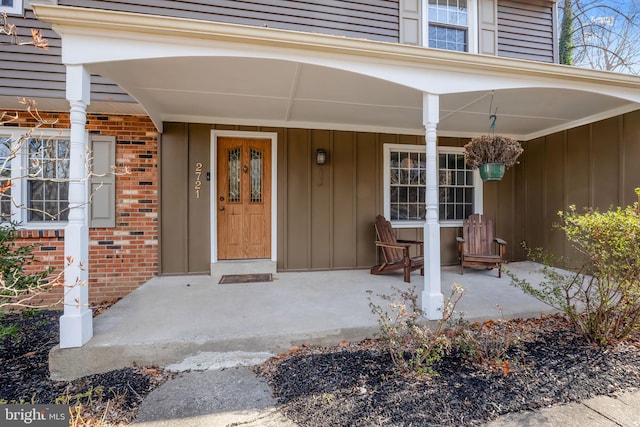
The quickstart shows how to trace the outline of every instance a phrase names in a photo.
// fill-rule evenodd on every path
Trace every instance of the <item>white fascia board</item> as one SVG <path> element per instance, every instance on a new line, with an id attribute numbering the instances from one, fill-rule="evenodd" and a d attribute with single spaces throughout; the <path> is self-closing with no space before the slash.
<path id="1" fill-rule="evenodd" d="M 632 103 L 624 106 L 603 112 L 587 117 L 545 129 L 541 131 L 521 136 L 518 140 L 525 141 L 531 140 L 549 135 L 566 130 L 581 126 L 586 125 L 635 111 L 640 109 L 640 105 Z"/>
<path id="2" fill-rule="evenodd" d="M 330 67 L 368 75 L 397 83 L 425 92 L 437 94 L 494 89 L 532 87 L 568 88 L 609 95 L 640 103 L 640 77 L 530 61 L 425 48 L 421 47 L 310 33 L 140 14 L 48 5 L 33 5 L 38 18 L 53 25 L 63 36 L 63 63 L 94 63 L 132 59 L 193 56 L 230 56 L 278 59 Z"/>
<path id="3" fill-rule="evenodd" d="M 330 130 L 362 132 L 416 135 L 424 136 L 424 129 L 405 128 L 362 125 L 347 123 L 319 122 L 268 120 L 238 118 L 184 115 L 165 115 L 162 115 L 161 121 L 172 122 L 195 123 L 244 126 L 254 126 L 275 128 L 276 127 L 307 129 Z"/>

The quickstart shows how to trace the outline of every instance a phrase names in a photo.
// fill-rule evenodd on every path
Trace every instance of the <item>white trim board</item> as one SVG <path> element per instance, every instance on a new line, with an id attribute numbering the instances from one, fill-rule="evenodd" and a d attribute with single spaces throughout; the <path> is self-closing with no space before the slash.
<path id="1" fill-rule="evenodd" d="M 271 139 L 271 154 L 272 158 L 271 169 L 272 173 L 271 182 L 271 261 L 277 261 L 277 186 L 277 133 L 273 132 L 261 132 L 239 131 L 217 130 L 213 129 L 211 133 L 210 157 L 211 181 L 210 189 L 211 193 L 210 216 L 211 235 L 210 239 L 211 251 L 211 264 L 218 263 L 217 250 L 217 187 L 216 183 L 217 173 L 217 141 L 219 137 L 231 137 L 261 139 Z"/>

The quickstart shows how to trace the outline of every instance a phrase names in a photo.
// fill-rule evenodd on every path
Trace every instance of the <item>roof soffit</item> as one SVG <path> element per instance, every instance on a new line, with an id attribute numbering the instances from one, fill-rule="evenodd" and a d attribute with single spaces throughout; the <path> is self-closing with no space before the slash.
<path id="1" fill-rule="evenodd" d="M 36 14 L 41 19 L 52 24 L 63 36 L 63 62 L 84 64 L 94 71 L 116 81 L 142 104 L 156 122 L 182 116 L 166 111 L 166 101 L 161 101 L 162 94 L 175 97 L 178 92 L 170 93 L 176 79 L 165 79 L 153 87 L 147 84 L 142 88 L 129 73 L 135 61 L 143 71 L 153 64 L 176 68 L 179 61 L 191 66 L 194 58 L 204 58 L 198 63 L 216 67 L 233 57 L 247 60 L 252 58 L 287 62 L 305 71 L 304 76 L 326 74 L 328 70 L 344 70 L 342 83 L 349 84 L 353 80 L 346 73 L 356 73 L 371 83 L 370 91 L 380 91 L 395 87 L 398 91 L 415 90 L 417 96 L 406 96 L 411 99 L 402 105 L 390 104 L 397 109 L 405 108 L 417 123 L 399 122 L 394 128 L 420 132 L 421 91 L 442 95 L 440 130 L 454 132 L 454 122 L 461 123 L 463 117 L 480 119 L 483 114 L 475 109 L 474 96 L 485 97 L 494 90 L 503 97 L 503 113 L 510 111 L 512 120 L 529 121 L 530 126 L 513 127 L 515 136 L 530 137 L 552 129 L 622 111 L 637 109 L 636 103 L 640 102 L 640 77 L 519 60 L 429 49 L 419 47 L 324 35 L 201 21 L 89 9 L 42 5 L 35 5 Z M 280 108 L 287 113 L 276 120 L 294 121 L 297 113 L 305 124 L 305 111 L 321 120 L 321 102 L 335 109 L 337 104 L 326 94 L 327 100 L 309 92 L 309 84 L 295 87 L 295 96 L 276 95 L 261 98 L 266 108 Z M 547 103 L 552 96 L 550 89 L 562 89 L 556 93 L 561 97 L 569 94 L 588 94 L 571 104 L 560 102 L 555 110 L 516 109 L 524 94 L 532 96 L 539 92 L 538 102 Z M 363 107 L 362 114 L 383 115 L 378 103 L 360 99 L 353 103 Z M 581 115 L 562 111 L 586 104 L 602 103 L 602 109 L 586 109 Z M 264 85 L 281 84 L 292 91 L 299 74 L 284 82 L 273 79 Z M 213 114 L 210 119 L 238 121 L 239 117 L 220 117 Z M 148 80 L 149 73 L 140 72 L 138 79 Z M 240 111 L 244 106 L 239 102 L 234 104 Z M 224 91 L 211 91 L 218 95 L 225 95 Z M 381 102 L 394 102 L 392 96 Z M 256 116 L 247 118 L 259 119 L 259 112 L 254 112 Z M 470 134 L 477 131 L 468 125 Z M 272 118 L 262 117 L 266 123 Z M 182 118 L 189 119 L 188 111 Z"/>

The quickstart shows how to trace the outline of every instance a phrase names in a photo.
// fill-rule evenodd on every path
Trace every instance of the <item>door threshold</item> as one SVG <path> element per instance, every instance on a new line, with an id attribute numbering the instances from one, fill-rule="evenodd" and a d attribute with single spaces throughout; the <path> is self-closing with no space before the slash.
<path id="1" fill-rule="evenodd" d="M 211 276 L 217 276 L 231 274 L 259 274 L 276 273 L 276 261 L 265 259 L 251 259 L 249 260 L 229 260 L 219 261 L 211 264 Z"/>

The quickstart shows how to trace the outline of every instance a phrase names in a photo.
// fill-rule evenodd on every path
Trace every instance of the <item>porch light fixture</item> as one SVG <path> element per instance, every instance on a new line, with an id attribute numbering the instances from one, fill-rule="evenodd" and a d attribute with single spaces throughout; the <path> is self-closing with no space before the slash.
<path id="1" fill-rule="evenodd" d="M 322 165 L 326 164 L 327 158 L 327 154 L 325 150 L 323 149 L 318 149 L 316 153 L 316 161 L 317 165 Z"/>

